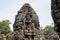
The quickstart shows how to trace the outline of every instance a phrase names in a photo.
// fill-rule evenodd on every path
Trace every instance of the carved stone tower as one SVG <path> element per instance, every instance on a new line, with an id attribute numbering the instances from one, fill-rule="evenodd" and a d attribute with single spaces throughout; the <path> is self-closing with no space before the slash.
<path id="1" fill-rule="evenodd" d="M 15 40 L 40 40 L 40 31 L 39 26 L 40 28 L 39 23 L 38 16 L 37 15 L 33 9 L 34 8 L 30 8 L 32 7 L 27 3 L 25 3 L 21 9 L 20 11 L 19 9 L 17 16 L 16 14 L 14 25 L 13 23 L 14 32 L 14 36 Z"/>
<path id="2" fill-rule="evenodd" d="M 57 31 L 60 36 L 60 0 L 52 0 L 51 5 L 51 10 L 52 16 L 55 26 L 56 33 Z"/>

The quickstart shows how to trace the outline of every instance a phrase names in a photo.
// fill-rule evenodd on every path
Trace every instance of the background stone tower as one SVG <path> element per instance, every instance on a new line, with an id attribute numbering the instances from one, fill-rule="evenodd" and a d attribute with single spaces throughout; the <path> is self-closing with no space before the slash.
<path id="1" fill-rule="evenodd" d="M 60 34 L 60 0 L 52 0 L 51 5 L 51 13 L 55 26 L 55 31 L 58 32 L 59 36 Z"/>
<path id="2" fill-rule="evenodd" d="M 25 3 L 21 9 L 22 10 L 19 10 L 15 18 L 15 21 L 13 25 L 14 31 L 14 36 L 15 40 L 40 40 L 40 31 L 39 26 L 40 28 L 39 23 L 38 16 L 37 15 L 33 9 L 32 9 L 28 3 Z"/>

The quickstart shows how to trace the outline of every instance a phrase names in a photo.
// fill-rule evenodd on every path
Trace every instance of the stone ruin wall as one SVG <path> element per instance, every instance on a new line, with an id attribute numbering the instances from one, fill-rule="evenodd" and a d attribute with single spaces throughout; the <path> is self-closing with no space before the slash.
<path id="1" fill-rule="evenodd" d="M 51 12 L 52 18 L 54 22 L 55 27 L 55 31 L 58 32 L 59 36 L 60 34 L 60 0 L 51 0 Z"/>
<path id="2" fill-rule="evenodd" d="M 14 31 L 13 34 L 10 37 L 6 37 L 4 34 L 0 35 L 0 40 L 59 40 L 59 39 L 54 39 L 54 38 L 56 34 L 55 34 L 55 32 L 54 33 L 53 32 L 51 34 L 48 34 L 45 39 L 45 36 L 42 35 L 40 35 L 40 31 L 39 30 L 41 30 L 39 29 L 40 25 L 39 24 L 38 16 L 36 15 L 35 11 L 30 6 L 29 4 L 24 4 L 23 7 L 21 8 L 21 10 L 19 10 L 15 18 L 15 21 L 13 25 L 13 29 L 14 29 Z M 56 0 L 52 0 L 52 6 L 51 6 L 52 8 L 51 8 L 51 12 L 52 12 L 52 18 L 53 18 L 54 22 L 55 23 L 55 26 L 58 26 L 56 25 L 57 23 L 60 23 L 60 21 L 59 20 L 60 19 L 58 15 L 59 14 L 59 8 L 60 6 L 59 6 L 59 3 L 60 1 L 59 0 L 57 0 L 57 2 L 56 2 Z M 57 20 L 56 17 L 58 17 L 59 19 L 58 19 L 58 21 L 56 21 Z M 59 32 L 60 29 L 59 30 L 56 29 Z M 52 35 L 55 35 L 52 37 Z M 55 13 L 57 12 L 58 14 Z M 54 3 L 57 3 L 57 4 Z M 58 37 L 58 38 L 60 38 Z M 44 38 L 42 39 L 42 38 Z M 58 1 L 59 1 L 59 2 Z M 58 5 L 57 5 L 58 4 Z M 57 5 L 57 6 L 56 5 Z M 56 15 L 55 14 L 56 14 Z M 59 21 L 59 22 L 58 21 Z M 49 35 L 50 35 L 50 36 Z M 43 36 L 43 37 L 42 37 Z M 57 37 L 56 38 L 57 38 Z"/>

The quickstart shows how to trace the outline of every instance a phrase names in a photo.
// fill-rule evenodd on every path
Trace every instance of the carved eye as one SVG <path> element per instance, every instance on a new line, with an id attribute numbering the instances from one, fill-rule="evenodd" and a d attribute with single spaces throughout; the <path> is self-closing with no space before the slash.
<path id="1" fill-rule="evenodd" d="M 32 15 L 29 16 L 32 18 Z"/>

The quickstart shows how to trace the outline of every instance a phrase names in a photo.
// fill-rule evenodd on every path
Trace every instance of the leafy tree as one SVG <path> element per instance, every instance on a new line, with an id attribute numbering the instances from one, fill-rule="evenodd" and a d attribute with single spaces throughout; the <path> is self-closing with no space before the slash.
<path id="1" fill-rule="evenodd" d="M 44 28 L 47 29 L 49 31 L 54 31 L 54 26 L 48 25 Z"/>
<path id="2" fill-rule="evenodd" d="M 7 36 L 12 32 L 9 25 L 10 24 L 9 20 L 5 20 L 1 22 L 0 20 L 0 34 L 5 34 Z"/>
<path id="3" fill-rule="evenodd" d="M 47 35 L 48 33 L 47 29 L 42 29 L 41 32 L 43 35 Z"/>
<path id="4" fill-rule="evenodd" d="M 41 32 L 43 35 L 47 35 L 49 33 L 47 32 L 54 31 L 54 27 L 50 25 L 48 25 L 43 29 L 42 28 Z"/>

